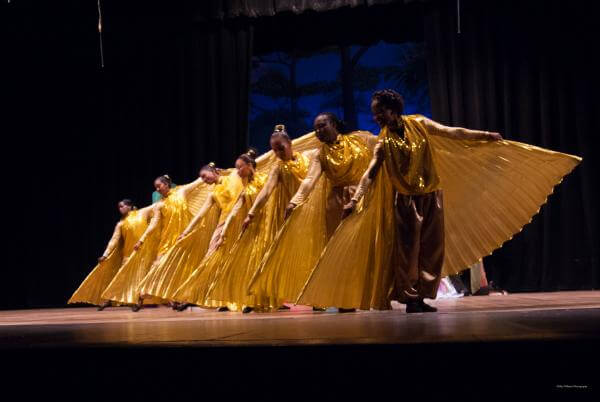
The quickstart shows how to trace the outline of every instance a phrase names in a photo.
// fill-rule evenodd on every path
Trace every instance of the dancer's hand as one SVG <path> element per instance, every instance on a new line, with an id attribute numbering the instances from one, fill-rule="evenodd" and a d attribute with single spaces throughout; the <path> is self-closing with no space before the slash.
<path id="1" fill-rule="evenodd" d="M 140 241 L 137 241 L 134 246 L 133 249 L 137 251 L 142 245 L 144 243 Z"/>
<path id="2" fill-rule="evenodd" d="M 355 209 L 356 205 L 356 201 L 355 200 L 351 200 L 350 202 L 345 205 L 344 206 L 342 215 L 342 219 L 344 219 L 350 215 Z"/>
<path id="3" fill-rule="evenodd" d="M 98 258 L 98 261 L 99 263 L 104 261 L 108 258 L 106 256 L 102 255 L 102 256 Z"/>
<path id="4" fill-rule="evenodd" d="M 289 203 L 287 207 L 286 206 L 285 214 L 284 218 L 287 219 L 291 214 L 296 207 L 296 205 L 292 203 Z"/>
<path id="5" fill-rule="evenodd" d="M 242 224 L 241 231 L 241 233 L 244 233 L 247 228 L 253 219 L 254 217 L 254 215 L 250 214 L 248 214 L 244 220 Z"/>

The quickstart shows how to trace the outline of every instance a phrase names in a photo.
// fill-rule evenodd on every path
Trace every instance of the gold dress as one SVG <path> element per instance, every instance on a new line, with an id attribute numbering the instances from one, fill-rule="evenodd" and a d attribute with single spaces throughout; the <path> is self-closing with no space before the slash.
<path id="1" fill-rule="evenodd" d="M 208 298 L 208 293 L 219 274 L 219 271 L 235 241 L 224 241 L 220 247 L 212 252 L 207 253 L 199 265 L 190 275 L 188 278 L 173 295 L 172 299 L 179 302 L 189 303 L 205 307 L 219 307 L 226 306 L 233 310 L 237 310 L 239 306 L 230 304 L 225 301 L 213 300 Z M 244 187 L 240 197 L 243 201 L 241 210 L 225 223 L 222 231 L 235 240 L 240 233 L 241 225 L 250 207 L 265 183 L 267 176 L 262 173 L 255 173 L 250 181 L 244 184 Z"/>
<path id="2" fill-rule="evenodd" d="M 339 136 L 334 144 L 323 143 L 311 160 L 307 176 L 290 202 L 298 205 L 284 224 L 266 253 L 249 284 L 249 292 L 256 295 L 268 296 L 271 301 L 294 301 L 327 243 L 329 236 L 341 219 L 341 207 L 330 208 L 332 192 L 357 184 L 368 166 L 377 137 L 367 132 L 359 132 Z"/>
<path id="3" fill-rule="evenodd" d="M 147 207 L 140 210 L 133 210 L 128 213 L 126 217 L 122 218 L 115 227 L 112 237 L 103 255 L 107 259 L 98 263 L 70 298 L 68 303 L 87 303 L 97 305 L 103 304 L 104 300 L 101 295 L 108 286 L 123 264 L 133 252 L 133 247 L 147 228 L 151 207 Z"/>
<path id="4" fill-rule="evenodd" d="M 217 227 L 222 226 L 228 214 L 231 210 L 243 188 L 242 179 L 234 172 L 226 176 L 220 177 L 218 184 L 214 185 L 211 193 L 198 213 L 202 218 L 191 231 L 173 245 L 160 261 L 154 265 L 148 274 L 140 284 L 140 293 L 144 296 L 153 296 L 167 300 L 172 299 L 173 294 L 188 278 L 192 272 L 200 263 L 208 250 L 210 241 Z"/>
<path id="5" fill-rule="evenodd" d="M 419 153 L 420 161 L 412 160 L 395 135 L 384 128 L 380 134 L 383 147 L 383 165 L 378 171 L 373 183 L 357 206 L 356 211 L 341 224 L 317 263 L 297 300 L 301 304 L 367 309 L 389 309 L 389 300 L 394 284 L 393 269 L 398 263 L 396 246 L 398 233 L 394 212 L 394 194 L 430 194 L 443 188 L 444 204 L 444 255 L 442 276 L 457 273 L 473 264 L 499 247 L 522 229 L 540 209 L 555 186 L 580 162 L 581 158 L 517 142 L 504 140 L 494 141 L 454 139 L 443 136 L 435 130 L 449 129 L 418 115 L 402 116 L 406 136 L 418 147 L 420 138 L 427 137 L 430 150 Z"/>
<path id="6" fill-rule="evenodd" d="M 148 227 L 140 239 L 143 243 L 139 249 L 135 251 L 114 278 L 102 295 L 102 298 L 125 304 L 137 304 L 140 296 L 139 285 L 150 270 L 153 264 L 172 246 L 179 235 L 191 220 L 192 214 L 188 205 L 191 200 L 197 198 L 201 199 L 206 197 L 207 185 L 199 179 L 187 185 L 172 188 L 164 199 L 152 207 L 152 219 Z M 147 299 L 146 303 L 158 303 L 159 299 Z"/>
<path id="7" fill-rule="evenodd" d="M 266 184 L 249 212 L 255 215 L 247 229 L 235 243 L 222 265 L 208 294 L 209 299 L 221 301 L 231 305 L 261 309 L 277 308 L 283 304 L 283 300 L 270 300 L 269 295 L 259 291 L 253 295 L 249 295 L 247 291 L 248 284 L 264 255 L 284 221 L 285 208 L 307 174 L 309 162 L 308 155 L 295 152 L 292 161 L 281 161 L 272 168 Z M 243 209 L 247 209 L 246 198 L 240 198 L 235 210 L 228 219 L 232 219 Z"/>

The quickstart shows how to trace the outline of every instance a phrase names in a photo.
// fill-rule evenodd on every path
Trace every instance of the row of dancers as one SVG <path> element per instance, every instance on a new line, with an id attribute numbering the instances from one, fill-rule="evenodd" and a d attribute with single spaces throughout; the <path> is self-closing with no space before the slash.
<path id="1" fill-rule="evenodd" d="M 563 178 L 581 161 L 579 157 L 503 139 L 500 133 L 445 126 L 421 115 L 405 115 L 402 95 L 388 88 L 372 94 L 371 111 L 381 130 L 378 136 L 366 131 L 347 132 L 333 113 L 321 113 L 314 119 L 314 131 L 292 141 L 283 125 L 277 125 L 270 137 L 271 151 L 257 158 L 254 150 L 238 156 L 232 169 L 219 169 L 212 163 L 201 167 L 197 181 L 174 187 L 168 175 L 158 177 L 153 184 L 161 199 L 151 206 L 136 210 L 130 200 L 123 200 L 117 205 L 122 216 L 107 247 L 96 266 L 73 295 L 68 303 L 91 303 L 102 309 L 112 304 L 130 306 L 135 311 L 148 304 L 169 304 L 181 311 L 191 305 L 233 311 L 275 311 L 292 302 L 317 308 L 337 307 L 340 312 L 374 309 L 390 309 L 392 300 L 405 304 L 407 313 L 437 311 L 423 299 L 435 299 L 442 278 L 464 270 L 498 248 L 526 225 Z"/>

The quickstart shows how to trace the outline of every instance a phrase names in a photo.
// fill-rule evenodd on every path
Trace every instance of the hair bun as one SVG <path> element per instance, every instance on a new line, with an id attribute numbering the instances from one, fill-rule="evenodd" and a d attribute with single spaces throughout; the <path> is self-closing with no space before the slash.
<path id="1" fill-rule="evenodd" d="M 246 153 L 250 158 L 255 159 L 256 159 L 257 153 L 255 149 L 250 148 Z"/>
<path id="2" fill-rule="evenodd" d="M 207 166 L 214 169 L 215 167 L 216 169 L 216 165 L 215 162 L 209 162 Z"/>
<path id="3" fill-rule="evenodd" d="M 168 174 L 164 174 L 163 177 L 170 181 L 171 179 L 169 175 Z"/>
<path id="4" fill-rule="evenodd" d="M 286 132 L 286 130 L 285 125 L 281 124 L 276 124 L 274 128 L 274 132 Z"/>

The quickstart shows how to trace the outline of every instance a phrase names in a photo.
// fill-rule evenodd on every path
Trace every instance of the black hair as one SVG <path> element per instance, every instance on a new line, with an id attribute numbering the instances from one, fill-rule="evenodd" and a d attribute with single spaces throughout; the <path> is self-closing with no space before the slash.
<path id="1" fill-rule="evenodd" d="M 249 148 L 247 152 L 240 155 L 237 159 L 240 159 L 247 163 L 253 164 L 252 165 L 255 169 L 257 165 L 255 160 L 257 155 L 257 151 L 253 148 Z"/>
<path id="2" fill-rule="evenodd" d="M 344 134 L 348 132 L 346 124 L 342 119 L 341 121 L 334 113 L 330 112 L 323 112 L 318 114 L 318 116 L 326 116 L 329 120 L 334 126 L 339 133 Z"/>
<path id="3" fill-rule="evenodd" d="M 402 96 L 397 92 L 391 89 L 385 89 L 374 92 L 371 99 L 376 101 L 382 106 L 393 111 L 399 115 L 403 114 L 404 108 L 404 100 Z"/>
<path id="4" fill-rule="evenodd" d="M 131 207 L 133 211 L 134 210 L 138 208 L 136 207 L 131 199 L 126 198 L 121 200 L 120 199 L 119 203 L 123 203 L 123 204 Z"/>
<path id="5" fill-rule="evenodd" d="M 170 175 L 164 174 L 166 175 L 162 175 L 156 178 L 155 180 L 158 180 L 169 186 L 169 188 L 171 188 L 173 183 L 172 184 L 172 179 L 168 176 Z"/>
<path id="6" fill-rule="evenodd" d="M 276 138 L 282 138 L 289 143 L 291 140 L 286 130 L 285 125 L 281 124 L 279 124 L 274 127 L 274 131 L 271 135 L 271 139 Z"/>
<path id="7" fill-rule="evenodd" d="M 200 169 L 200 173 L 205 170 L 218 174 L 219 172 L 219 170 L 214 162 L 211 162 L 205 165 Z"/>

